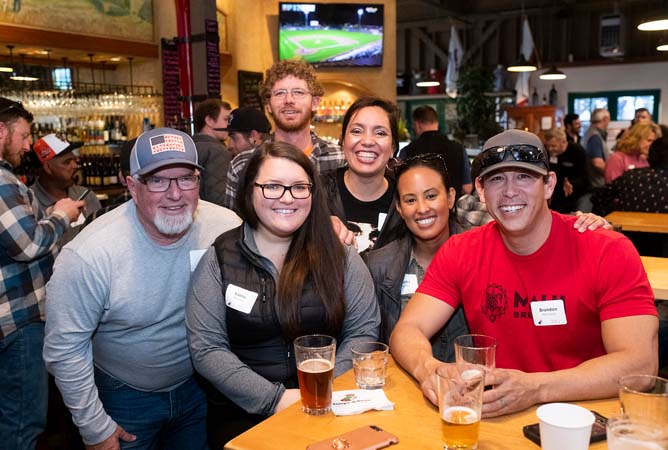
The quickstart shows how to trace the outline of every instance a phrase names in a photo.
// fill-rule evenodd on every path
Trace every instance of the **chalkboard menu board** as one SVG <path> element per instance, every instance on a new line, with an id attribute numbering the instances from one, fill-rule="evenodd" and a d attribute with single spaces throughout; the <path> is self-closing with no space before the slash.
<path id="1" fill-rule="evenodd" d="M 217 20 L 205 20 L 206 44 L 207 74 L 207 93 L 210 98 L 216 98 L 220 96 L 220 57 L 219 48 L 218 25 Z"/>
<path id="2" fill-rule="evenodd" d="M 162 65 L 163 95 L 164 118 L 166 126 L 177 128 L 181 115 L 180 103 L 179 98 L 180 93 L 179 74 L 179 65 L 178 44 L 175 40 L 161 39 Z"/>
<path id="3" fill-rule="evenodd" d="M 262 103 L 259 91 L 259 85 L 263 78 L 263 74 L 260 72 L 238 71 L 238 77 L 239 107 L 251 107 L 259 109 L 262 109 Z"/>

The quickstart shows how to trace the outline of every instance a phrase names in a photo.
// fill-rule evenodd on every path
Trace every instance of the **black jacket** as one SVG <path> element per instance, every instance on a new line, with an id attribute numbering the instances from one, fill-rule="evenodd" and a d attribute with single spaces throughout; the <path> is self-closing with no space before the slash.
<path id="1" fill-rule="evenodd" d="M 379 249 L 370 250 L 364 257 L 373 279 L 381 313 L 381 326 L 379 336 L 379 341 L 388 343 L 391 334 L 401 314 L 401 288 L 404 276 L 410 262 L 413 242 L 411 235 L 407 233 L 404 237 L 391 242 Z M 446 325 L 431 338 L 433 355 L 438 359 L 447 362 L 455 362 L 454 345 L 454 338 L 460 335 L 468 334 L 468 329 L 462 308 L 459 307 Z"/>
<path id="2" fill-rule="evenodd" d="M 275 301 L 276 284 L 273 276 L 262 265 L 258 258 L 243 242 L 243 225 L 225 233 L 218 237 L 214 244 L 223 282 L 223 296 L 230 284 L 259 293 L 257 301 L 261 304 L 259 311 L 246 314 L 231 308 L 227 308 L 227 328 L 231 350 L 245 363 L 256 372 L 268 380 L 284 384 L 286 388 L 298 387 L 296 366 L 292 344 L 284 338 L 274 307 Z M 340 330 L 330 330 L 326 318 L 325 310 L 320 298 L 316 296 L 311 284 L 307 280 L 300 304 L 300 335 L 314 334 L 326 332 L 337 338 Z"/>

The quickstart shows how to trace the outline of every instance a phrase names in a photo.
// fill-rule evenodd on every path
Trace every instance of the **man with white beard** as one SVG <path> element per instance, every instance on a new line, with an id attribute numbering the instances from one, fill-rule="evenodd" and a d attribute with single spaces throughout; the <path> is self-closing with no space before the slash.
<path id="1" fill-rule="evenodd" d="M 187 346 L 184 319 L 185 298 L 191 274 L 204 252 L 220 234 L 239 225 L 241 220 L 231 211 L 199 199 L 200 167 L 195 146 L 188 134 L 173 129 L 161 128 L 143 133 L 137 140 L 130 157 L 131 175 L 127 177 L 127 186 L 133 199 L 94 221 L 66 246 L 56 261 L 53 277 L 47 285 L 47 318 L 44 357 L 48 370 L 52 373 L 88 449 L 120 449 L 120 441 L 133 442 L 132 448 L 154 448 L 195 450 L 206 449 L 206 398 L 195 381 Z"/>

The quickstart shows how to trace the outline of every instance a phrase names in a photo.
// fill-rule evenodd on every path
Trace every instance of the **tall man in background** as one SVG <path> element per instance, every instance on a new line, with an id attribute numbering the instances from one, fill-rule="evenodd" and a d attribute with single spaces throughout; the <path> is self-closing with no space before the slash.
<path id="1" fill-rule="evenodd" d="M 402 160 L 422 154 L 431 153 L 440 154 L 444 157 L 452 183 L 457 193 L 457 198 L 464 194 L 470 194 L 472 190 L 472 184 L 469 160 L 463 145 L 449 139 L 438 131 L 439 126 L 437 112 L 430 106 L 426 105 L 416 108 L 413 112 L 412 117 L 415 140 L 405 147 L 401 153 Z"/>
<path id="2" fill-rule="evenodd" d="M 269 139 L 291 143 L 308 155 L 319 172 L 337 169 L 345 165 L 344 155 L 339 146 L 326 142 L 310 130 L 311 121 L 324 93 L 323 86 L 317 81 L 315 69 L 303 60 L 284 60 L 276 63 L 267 70 L 263 81 L 260 86 L 260 95 L 277 128 Z M 228 172 L 224 206 L 236 210 L 236 197 L 239 180 L 247 163 L 255 149 L 251 149 L 237 155 L 232 161 Z"/>
<path id="3" fill-rule="evenodd" d="M 570 113 L 565 115 L 564 120 L 564 126 L 568 143 L 573 142 L 580 145 L 581 139 L 580 133 L 581 129 L 581 122 L 578 114 L 574 113 Z"/>
<path id="4" fill-rule="evenodd" d="M 69 229 L 70 222 L 76 220 L 84 203 L 65 198 L 56 202 L 49 216 L 40 208 L 35 194 L 13 174 L 13 168 L 20 164 L 22 154 L 30 150 L 32 114 L 24 109 L 21 103 L 0 97 L 0 216 L 0 323 L 0 447 L 16 450 L 35 449 L 37 437 L 45 429 L 48 397 L 48 377 L 41 355 L 44 333 L 45 284 L 50 278 L 59 238 Z"/>
<path id="5" fill-rule="evenodd" d="M 199 164 L 204 168 L 201 175 L 200 198 L 219 205 L 223 205 L 226 175 L 230 164 L 231 156 L 223 142 L 229 136 L 226 130 L 231 108 L 230 104 L 217 99 L 209 99 L 200 103 L 195 109 L 193 117 L 196 134 L 192 137 L 197 148 Z"/>
<path id="6" fill-rule="evenodd" d="M 592 188 L 597 188 L 605 185 L 605 179 L 604 177 L 606 162 L 611 153 L 607 144 L 607 129 L 610 123 L 610 114 L 608 110 L 601 108 L 597 108 L 592 112 L 591 119 L 591 124 L 582 141 L 582 145 L 585 149 L 587 160 L 587 168 L 589 175 L 590 184 Z M 578 204 L 578 209 L 584 212 L 591 212 L 592 208 L 591 199 L 591 192 L 582 196 Z"/>

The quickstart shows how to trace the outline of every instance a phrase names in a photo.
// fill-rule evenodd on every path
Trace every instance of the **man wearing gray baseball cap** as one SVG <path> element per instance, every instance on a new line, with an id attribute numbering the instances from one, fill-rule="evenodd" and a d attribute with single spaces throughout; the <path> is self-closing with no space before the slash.
<path id="1" fill-rule="evenodd" d="M 509 130 L 490 138 L 474 163 L 477 173 L 476 188 L 494 221 L 477 229 L 451 237 L 435 256 L 421 284 L 407 305 L 389 341 L 393 357 L 420 382 L 424 395 L 436 404 L 435 369 L 443 363 L 433 358 L 429 339 L 446 324 L 458 306 L 462 305 L 471 333 L 489 335 L 497 340 L 496 368 L 485 375 L 485 384 L 495 387 L 484 393 L 482 416 L 492 417 L 519 411 L 537 403 L 605 398 L 617 395 L 618 381 L 623 373 L 657 374 L 657 337 L 658 321 L 651 288 L 637 252 L 629 240 L 621 234 L 602 229 L 582 234 L 574 225 L 576 218 L 551 211 L 547 203 L 556 185 L 556 174 L 549 170 L 547 153 L 538 137 L 525 131 Z"/>
<path id="2" fill-rule="evenodd" d="M 47 316 L 44 359 L 58 386 L 86 445 L 102 448 L 119 448 L 120 441 L 133 441 L 133 448 L 145 449 L 158 447 L 168 449 L 202 450 L 206 448 L 206 398 L 195 381 L 187 345 L 184 321 L 186 293 L 192 272 L 206 250 L 221 233 L 240 225 L 240 220 L 232 211 L 199 199 L 200 166 L 195 145 L 187 134 L 167 127 L 144 132 L 137 140 L 130 156 L 131 175 L 126 180 L 132 199 L 94 221 L 63 249 L 55 264 L 55 275 L 47 285 Z"/>

